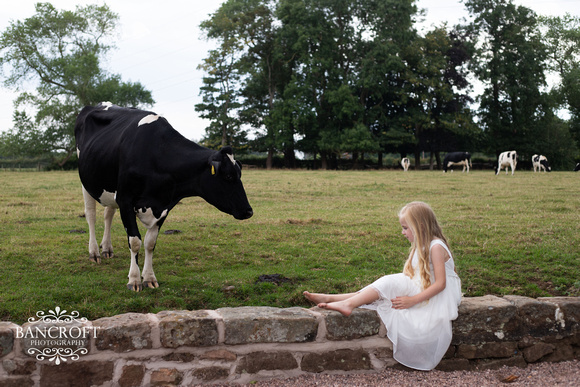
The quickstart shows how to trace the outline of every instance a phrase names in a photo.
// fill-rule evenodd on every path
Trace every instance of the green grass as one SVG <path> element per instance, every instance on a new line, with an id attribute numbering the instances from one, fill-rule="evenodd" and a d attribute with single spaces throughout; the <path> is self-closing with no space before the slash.
<path id="1" fill-rule="evenodd" d="M 187 198 L 171 212 L 161 232 L 177 228 L 181 233 L 159 235 L 153 266 L 161 288 L 135 293 L 125 289 L 130 259 L 121 219 L 116 215 L 113 227 L 114 257 L 98 265 L 88 260 L 88 232 L 77 172 L 1 172 L 0 178 L 0 319 L 22 323 L 35 314 L 58 306 L 91 319 L 129 312 L 156 312 L 167 309 L 203 309 L 255 305 L 282 307 L 309 305 L 301 295 L 304 290 L 332 292 L 355 291 L 384 274 L 401 272 L 410 245 L 401 234 L 396 213 L 400 207 L 411 200 L 424 200 L 432 205 L 450 241 L 466 296 L 517 294 L 532 297 L 580 294 L 580 174 L 571 172 L 533 173 L 518 170 L 514 176 L 484 171 L 446 174 L 436 171 L 377 171 L 362 172 L 245 170 L 243 180 L 255 214 L 250 220 L 240 221 L 220 212 L 199 198 Z M 280 274 L 292 281 L 278 285 L 256 281 L 261 274 Z M 99 219 L 97 226 L 99 242 L 103 226 Z"/>

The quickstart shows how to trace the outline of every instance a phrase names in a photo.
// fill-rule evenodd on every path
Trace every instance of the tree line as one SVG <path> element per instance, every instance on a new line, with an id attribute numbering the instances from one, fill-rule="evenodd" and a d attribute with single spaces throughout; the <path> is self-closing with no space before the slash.
<path id="1" fill-rule="evenodd" d="M 347 152 L 355 163 L 367 154 L 377 154 L 380 165 L 382 153 L 411 154 L 419 164 L 420 152 L 429 152 L 440 165 L 440 152 L 459 150 L 495 154 L 514 149 L 527 160 L 535 153 L 545 154 L 556 168 L 570 168 L 579 155 L 580 125 L 578 90 L 580 37 L 578 17 L 542 17 L 527 7 L 514 5 L 511 0 L 465 0 L 464 4 L 470 15 L 470 21 L 451 27 L 443 25 L 419 34 L 416 27 L 421 14 L 413 0 L 228 0 L 200 26 L 207 36 L 218 44 L 200 67 L 207 73 L 201 93 L 203 101 L 195 109 L 211 121 L 204 140 L 211 145 L 227 144 L 267 152 L 269 167 L 275 154 L 283 154 L 285 167 L 295 167 L 296 150 L 318 159 L 322 168 L 335 168 L 338 157 Z M 547 76 L 555 76 L 558 81 L 550 86 L 547 81 Z M 570 112 L 565 120 L 557 115 L 560 111 Z M 475 84 L 477 97 L 471 98 Z M 250 131 L 254 138 L 247 140 Z"/>
<path id="2" fill-rule="evenodd" d="M 580 131 L 580 19 L 574 16 L 544 17 L 524 6 L 516 6 L 512 0 L 463 0 L 470 20 L 454 26 L 442 25 L 423 32 L 416 30 L 422 14 L 413 0 L 227 0 L 199 26 L 208 38 L 216 43 L 199 67 L 203 70 L 202 102 L 194 107 L 210 124 L 201 143 L 212 148 L 230 144 L 240 152 L 265 152 L 269 168 L 275 155 L 283 155 L 285 167 L 295 167 L 297 151 L 310 156 L 321 168 L 335 169 L 341 156 L 347 153 L 355 165 L 372 153 L 381 165 L 383 154 L 414 155 L 418 164 L 421 152 L 429 152 L 433 162 L 440 164 L 440 152 L 459 150 L 495 155 L 514 148 L 525 159 L 538 152 L 547 156 L 554 168 L 569 169 L 579 157 Z M 112 37 L 119 17 L 105 5 L 77 6 L 75 11 L 59 11 L 49 3 L 38 3 L 35 16 L 12 23 L 0 36 L 0 63 L 5 87 L 16 88 L 32 78 L 38 85 L 34 92 L 21 93 L 15 102 L 14 127 L 0 135 L 0 157 L 18 157 L 51 154 L 62 163 L 74 155 L 74 120 L 80 108 L 106 100 L 125 106 L 146 107 L 154 103 L 151 93 L 140 83 L 123 82 L 120 75 L 105 73 L 100 64 L 114 44 Z M 567 112 L 565 119 L 558 116 L 561 111 Z M 548 84 L 548 77 L 557 80 Z"/>

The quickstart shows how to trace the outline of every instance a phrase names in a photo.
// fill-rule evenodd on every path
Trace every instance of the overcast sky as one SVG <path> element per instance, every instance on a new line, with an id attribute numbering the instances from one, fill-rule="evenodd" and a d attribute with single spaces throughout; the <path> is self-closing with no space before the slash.
<path id="1" fill-rule="evenodd" d="M 111 73 L 121 75 L 123 81 L 141 82 L 147 90 L 152 91 L 155 102 L 152 110 L 168 119 L 172 126 L 188 138 L 197 141 L 203 137 L 207 122 L 199 118 L 193 106 L 201 101 L 199 94 L 203 73 L 196 68 L 207 55 L 208 50 L 213 48 L 212 43 L 204 40 L 198 27 L 201 21 L 208 19 L 208 15 L 216 11 L 224 0 L 212 0 L 180 1 L 174 0 L 125 0 L 105 3 L 120 16 L 117 47 L 109 56 L 105 68 Z M 460 0 L 418 0 L 418 6 L 427 10 L 425 25 L 430 26 L 447 22 L 450 26 L 458 23 L 468 14 Z M 524 5 L 543 15 L 563 15 L 567 12 L 578 16 L 578 0 L 514 0 L 516 4 Z M 33 0 L 4 1 L 0 15 L 0 31 L 4 31 L 12 20 L 22 20 L 35 14 Z M 13 101 L 17 94 L 0 86 L 0 132 L 12 127 Z M 51 0 L 52 4 L 58 9 L 73 10 L 76 5 L 103 4 L 102 0 L 87 1 L 77 0 Z"/>

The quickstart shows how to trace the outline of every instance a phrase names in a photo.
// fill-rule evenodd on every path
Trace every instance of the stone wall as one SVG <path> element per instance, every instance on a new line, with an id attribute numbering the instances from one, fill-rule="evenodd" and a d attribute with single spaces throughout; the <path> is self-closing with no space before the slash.
<path id="1" fill-rule="evenodd" d="M 247 383 L 260 379 L 288 377 L 311 373 L 379 372 L 389 367 L 400 367 L 392 357 L 392 345 L 386 337 L 386 329 L 374 311 L 358 309 L 348 318 L 337 313 L 318 309 L 255 307 L 243 307 L 201 311 L 166 311 L 155 314 L 141 314 L 131 313 L 79 323 L 73 332 L 87 332 L 75 345 L 74 351 L 87 351 L 78 358 L 46 356 L 44 360 L 38 360 L 39 343 L 26 334 L 34 323 L 27 323 L 20 326 L 7 322 L 0 322 L 0 386 L 133 386 L 173 386 L 224 382 Z M 460 307 L 458 319 L 453 323 L 454 336 L 451 347 L 437 368 L 443 370 L 469 370 L 499 367 L 505 365 L 525 367 L 529 363 L 541 361 L 554 362 L 580 358 L 580 297 L 541 298 L 537 299 L 515 296 L 465 298 Z M 38 349 L 33 355 L 26 355 L 31 348 Z"/>

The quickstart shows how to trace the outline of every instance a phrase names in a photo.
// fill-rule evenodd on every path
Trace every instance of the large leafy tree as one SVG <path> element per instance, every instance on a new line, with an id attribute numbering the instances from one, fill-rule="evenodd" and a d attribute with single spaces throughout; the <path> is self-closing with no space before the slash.
<path id="1" fill-rule="evenodd" d="M 470 110 L 468 106 L 472 101 L 468 94 L 470 84 L 467 79 L 466 65 L 471 57 L 471 50 L 463 37 L 456 31 L 449 31 L 441 27 L 428 32 L 424 37 L 417 38 L 406 51 L 407 66 L 405 88 L 406 97 L 404 121 L 415 137 L 415 160 L 417 164 L 420 160 L 418 152 L 427 151 L 436 158 L 440 167 L 439 151 L 470 150 L 473 146 L 472 139 L 477 136 L 478 130 L 473 123 Z"/>
<path id="2" fill-rule="evenodd" d="M 568 14 L 562 17 L 544 17 L 540 18 L 543 27 L 543 40 L 547 46 L 548 58 L 548 69 L 558 77 L 560 82 L 556 83 L 552 91 L 557 102 L 570 113 L 569 128 L 571 133 L 575 140 L 576 148 L 580 148 L 580 18 Z M 570 157 L 568 162 L 563 167 L 568 168 L 572 159 Z M 559 149 L 558 153 L 562 154 L 562 149 Z"/>
<path id="3" fill-rule="evenodd" d="M 319 0 L 309 2 L 309 40 L 308 51 L 302 55 L 302 76 L 306 88 L 312 90 L 312 103 L 315 108 L 318 128 L 317 145 L 320 152 L 324 167 L 329 167 L 325 163 L 329 156 L 331 161 L 342 152 L 350 152 L 353 156 L 353 160 L 356 164 L 358 154 L 365 150 L 366 144 L 372 144 L 369 140 L 370 132 L 366 133 L 362 127 L 362 108 L 353 92 L 353 82 L 356 76 L 356 59 L 358 55 L 356 44 L 356 27 L 355 23 L 356 5 L 354 1 L 346 0 L 339 1 Z"/>
<path id="4" fill-rule="evenodd" d="M 7 158 L 14 159 L 43 155 L 47 146 L 44 142 L 42 132 L 38 130 L 30 118 L 26 113 L 15 111 L 13 118 L 17 130 L 12 129 L 0 134 L 0 156 Z"/>
<path id="5" fill-rule="evenodd" d="M 392 123 L 394 101 L 401 97 L 396 88 L 404 65 L 400 51 L 415 35 L 412 25 L 412 16 L 416 11 L 413 0 L 358 1 L 348 0 L 335 1 L 325 0 L 284 0 L 278 14 L 282 23 L 282 34 L 293 38 L 288 45 L 295 60 L 293 71 L 291 94 L 286 90 L 283 101 L 292 101 L 292 105 L 301 104 L 303 109 L 287 108 L 296 117 L 294 121 L 303 124 L 298 132 L 301 137 L 299 149 L 312 154 L 320 153 L 323 168 L 336 168 L 336 159 L 343 152 L 350 152 L 355 163 L 360 154 L 379 151 L 381 147 L 381 134 L 389 131 L 394 127 Z"/>
<path id="6" fill-rule="evenodd" d="M 406 49 L 414 43 L 419 37 L 413 25 L 417 10 L 414 0 L 397 0 L 375 1 L 370 0 L 361 2 L 362 6 L 357 8 L 357 18 L 362 21 L 357 35 L 358 61 L 358 76 L 355 80 L 356 95 L 364 108 L 364 122 L 372 132 L 379 147 L 379 160 L 382 152 L 399 152 L 405 154 L 414 150 L 415 138 L 406 121 L 408 95 L 405 88 L 408 63 L 405 57 Z"/>
<path id="7" fill-rule="evenodd" d="M 33 142 L 43 145 L 37 152 L 57 154 L 64 163 L 74 152 L 74 124 L 77 113 L 84 106 L 107 100 L 120 105 L 129 106 L 149 105 L 153 103 L 151 93 L 138 83 L 123 82 L 119 75 L 107 73 L 101 66 L 101 61 L 113 46 L 111 42 L 119 17 L 105 5 L 77 6 L 74 11 L 58 10 L 49 3 L 37 3 L 35 15 L 22 21 L 13 21 L 0 37 L 0 63 L 6 87 L 17 89 L 25 85 L 36 84 L 34 91 L 22 92 L 16 100 L 15 127 L 3 137 L 4 140 L 17 141 L 20 136 L 24 140 L 34 136 Z M 30 111 L 34 112 L 34 120 L 27 117 Z"/>
<path id="8" fill-rule="evenodd" d="M 227 139 L 232 145 L 236 146 L 234 132 L 245 139 L 247 129 L 242 126 L 247 124 L 254 129 L 257 137 L 252 143 L 255 149 L 268 152 L 267 167 L 272 168 L 273 156 L 277 149 L 284 149 L 284 144 L 277 130 L 277 125 L 281 125 L 283 121 L 274 119 L 276 103 L 283 84 L 281 79 L 286 72 L 287 67 L 280 57 L 283 52 L 278 36 L 279 28 L 275 27 L 274 10 L 274 2 L 269 0 L 228 0 L 207 20 L 201 23 L 201 27 L 208 38 L 217 41 L 218 47 L 205 61 L 204 69 L 214 78 L 221 78 L 220 87 L 201 89 L 204 100 L 213 100 L 217 102 L 211 106 L 207 103 L 197 105 L 196 109 L 213 121 L 222 122 L 228 117 L 231 134 Z M 209 61 L 212 55 L 229 59 L 227 66 L 217 67 Z M 208 137 L 215 131 L 211 125 L 206 130 Z"/>
<path id="9" fill-rule="evenodd" d="M 236 68 L 235 49 L 226 50 L 212 50 L 209 55 L 199 67 L 207 71 L 209 75 L 203 78 L 203 85 L 200 90 L 203 102 L 195 106 L 201 117 L 210 120 L 210 125 L 206 129 L 206 135 L 203 141 L 207 146 L 215 148 L 222 146 L 229 145 L 239 149 L 246 140 L 245 133 L 240 131 L 241 123 L 237 113 L 241 105 L 238 86 L 240 75 Z"/>
<path id="10" fill-rule="evenodd" d="M 475 74 L 484 84 L 485 88 L 480 98 L 480 116 L 487 138 L 489 151 L 499 153 L 504 150 L 517 149 L 525 158 L 537 151 L 537 139 L 541 138 L 541 131 L 546 124 L 545 117 L 551 114 L 552 105 L 543 90 L 547 84 L 545 76 L 545 64 L 547 53 L 539 32 L 537 15 L 527 7 L 514 5 L 512 0 L 466 0 L 465 5 L 474 19 L 469 28 L 479 36 L 480 48 L 478 55 L 479 60 L 475 66 Z"/>
<path id="11" fill-rule="evenodd" d="M 203 78 L 204 85 L 199 92 L 204 102 L 196 105 L 196 111 L 200 112 L 202 117 L 210 120 L 210 125 L 206 130 L 206 136 L 204 142 L 211 147 L 230 145 L 239 148 L 246 139 L 246 133 L 241 129 L 242 123 L 239 114 L 242 106 L 241 93 L 244 71 L 242 64 L 242 59 L 247 53 L 247 42 L 251 41 L 251 36 L 247 39 L 248 25 L 252 23 L 252 15 L 256 6 L 260 4 L 260 0 L 245 1 L 237 0 L 229 0 L 222 4 L 220 8 L 207 20 L 201 23 L 200 27 L 208 39 L 214 40 L 219 46 L 215 49 L 210 51 L 209 55 L 199 67 L 209 75 Z"/>

